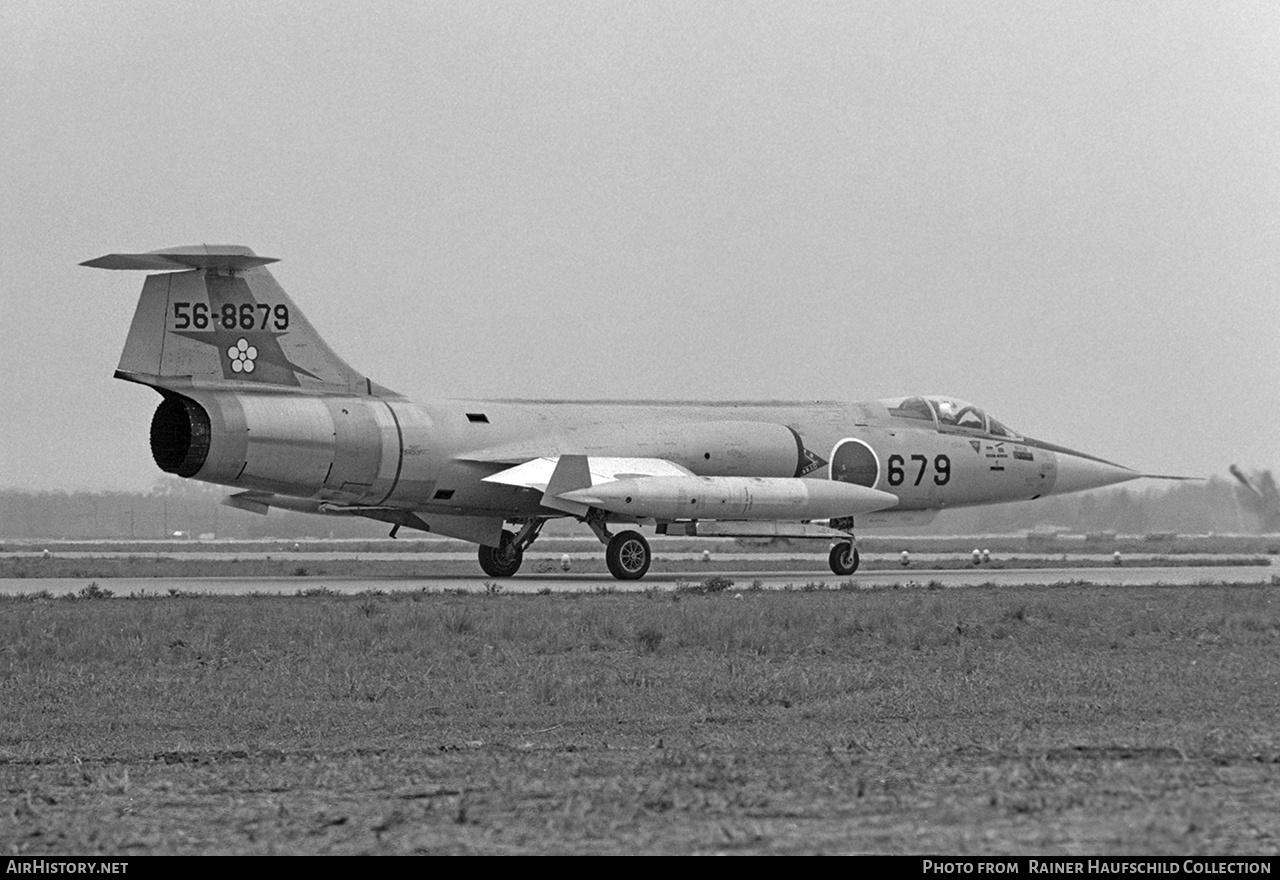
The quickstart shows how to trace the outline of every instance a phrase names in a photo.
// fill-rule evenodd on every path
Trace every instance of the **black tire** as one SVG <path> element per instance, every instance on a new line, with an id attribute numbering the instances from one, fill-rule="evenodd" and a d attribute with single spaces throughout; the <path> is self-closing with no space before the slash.
<path id="1" fill-rule="evenodd" d="M 647 573 L 651 562 L 651 552 L 647 540 L 637 531 L 625 531 L 613 536 L 606 549 L 606 563 L 612 575 L 618 580 L 638 580 Z"/>
<path id="2" fill-rule="evenodd" d="M 479 563 L 484 572 L 493 577 L 509 577 L 514 575 L 521 566 L 524 552 L 513 548 L 514 534 L 508 530 L 503 530 L 499 547 L 480 546 L 478 552 Z"/>
<path id="3" fill-rule="evenodd" d="M 837 575 L 846 576 L 852 575 L 857 571 L 860 561 L 859 552 L 853 544 L 841 541 L 832 547 L 829 557 L 829 564 L 832 571 Z"/>

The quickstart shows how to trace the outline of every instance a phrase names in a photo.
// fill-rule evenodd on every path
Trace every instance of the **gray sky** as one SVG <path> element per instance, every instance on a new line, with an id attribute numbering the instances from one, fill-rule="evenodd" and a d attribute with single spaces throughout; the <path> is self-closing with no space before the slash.
<path id="1" fill-rule="evenodd" d="M 0 485 L 39 489 L 149 489 L 159 478 L 146 442 L 155 393 L 111 379 L 144 276 L 79 268 L 77 262 L 106 253 L 197 243 L 240 243 L 282 260 L 272 271 L 334 348 L 377 381 L 412 396 L 859 399 L 944 392 L 975 402 L 1016 430 L 1154 472 L 1221 475 L 1229 463 L 1280 469 L 1280 4 L 1179 2 L 573 3 L 64 2 L 9 0 L 0 5 L 0 371 Z"/>

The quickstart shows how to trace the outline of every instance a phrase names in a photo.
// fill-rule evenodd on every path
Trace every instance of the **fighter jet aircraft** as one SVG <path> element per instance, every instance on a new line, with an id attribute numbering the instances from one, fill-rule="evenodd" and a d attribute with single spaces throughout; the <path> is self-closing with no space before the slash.
<path id="1" fill-rule="evenodd" d="M 922 524 L 941 508 L 1033 499 L 1125 482 L 1144 475 L 1105 460 L 1021 435 L 970 403 L 942 396 L 914 396 L 872 401 L 807 403 L 512 400 L 409 400 L 356 371 L 332 351 L 264 266 L 277 261 L 241 246 L 195 246 L 99 257 L 82 266 L 148 271 L 115 377 L 153 387 L 162 398 L 150 425 L 150 446 L 156 464 L 165 472 L 239 489 L 224 503 L 261 514 L 272 507 L 327 515 L 358 516 L 416 529 L 477 543 L 480 567 L 491 577 L 511 576 L 549 518 L 572 517 L 587 525 L 602 542 L 609 571 L 620 580 L 639 580 L 650 568 L 651 549 L 641 527 L 666 535 L 817 538 L 831 540 L 830 568 L 840 576 L 859 568 L 854 525 Z"/>

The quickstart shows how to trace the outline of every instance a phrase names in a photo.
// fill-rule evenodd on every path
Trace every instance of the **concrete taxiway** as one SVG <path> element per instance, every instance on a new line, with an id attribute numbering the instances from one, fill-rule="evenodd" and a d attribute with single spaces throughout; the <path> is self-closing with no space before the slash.
<path id="1" fill-rule="evenodd" d="M 493 579 L 480 574 L 464 576 L 390 577 L 222 577 L 18 578 L 0 579 L 0 595 L 29 595 L 43 591 L 53 596 L 78 593 L 91 582 L 119 597 L 134 595 L 167 595 L 173 592 L 225 595 L 293 595 L 310 590 L 324 589 L 348 595 L 372 591 L 485 592 L 496 587 L 507 593 L 671 590 L 697 584 L 714 575 L 734 581 L 734 591 L 752 587 L 767 589 L 803 589 L 811 585 L 834 590 L 847 582 L 862 588 L 956 588 L 994 586 L 1094 584 L 1103 586 L 1276 585 L 1280 580 L 1273 566 L 1209 566 L 1125 567 L 1101 566 L 1064 568 L 931 570 L 927 569 L 875 570 L 844 578 L 816 569 L 781 571 L 694 571 L 651 573 L 639 582 L 621 582 L 601 573 L 524 573 L 508 579 Z"/>

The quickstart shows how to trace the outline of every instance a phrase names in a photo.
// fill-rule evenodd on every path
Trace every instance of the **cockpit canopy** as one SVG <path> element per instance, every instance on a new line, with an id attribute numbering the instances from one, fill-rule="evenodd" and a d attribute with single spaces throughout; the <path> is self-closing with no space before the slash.
<path id="1" fill-rule="evenodd" d="M 1020 436 L 995 419 L 988 416 L 982 409 L 959 399 L 934 396 L 925 397 L 917 396 L 881 401 L 893 417 L 933 423 L 939 432 L 980 434 L 1017 440 Z"/>

